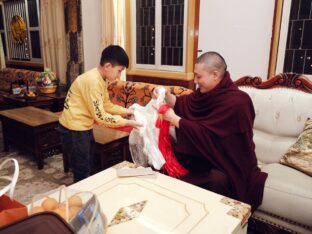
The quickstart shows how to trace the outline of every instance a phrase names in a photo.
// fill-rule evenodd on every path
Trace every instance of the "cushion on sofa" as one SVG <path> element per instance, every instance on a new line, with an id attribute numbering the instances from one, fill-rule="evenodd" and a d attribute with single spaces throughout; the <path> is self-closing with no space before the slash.
<path id="1" fill-rule="evenodd" d="M 271 214 L 274 210 L 274 214 L 297 222 L 312 227 L 312 182 L 311 177 L 299 171 L 289 167 L 285 167 L 284 165 L 277 163 L 272 163 L 262 167 L 261 170 L 268 173 L 269 175 L 266 181 L 262 205 L 257 209 Z"/>
<path id="2" fill-rule="evenodd" d="M 305 126 L 304 130 L 300 135 L 295 143 L 290 147 L 286 153 L 279 162 L 283 164 L 292 167 L 301 171 L 311 176 L 312 176 L 312 119 L 308 119 Z"/>

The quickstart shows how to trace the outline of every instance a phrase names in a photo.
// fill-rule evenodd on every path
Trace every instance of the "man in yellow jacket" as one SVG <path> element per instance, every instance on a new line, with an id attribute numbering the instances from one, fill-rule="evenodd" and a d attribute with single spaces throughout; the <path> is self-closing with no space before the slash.
<path id="1" fill-rule="evenodd" d="M 114 45 L 110 45 L 103 50 L 100 61 L 100 65 L 78 76 L 71 85 L 64 103 L 64 109 L 59 120 L 60 125 L 59 130 L 61 134 L 61 139 L 63 146 L 63 150 L 69 158 L 71 167 L 74 175 L 74 182 L 77 182 L 91 175 L 90 174 L 92 161 L 92 145 L 94 144 L 93 125 L 95 123 L 109 127 L 131 126 L 136 127 L 141 125 L 135 121 L 123 118 L 122 116 L 131 115 L 133 111 L 114 104 L 110 101 L 107 88 L 108 83 L 120 78 L 121 73 L 129 64 L 129 60 L 127 54 L 120 46 Z"/>

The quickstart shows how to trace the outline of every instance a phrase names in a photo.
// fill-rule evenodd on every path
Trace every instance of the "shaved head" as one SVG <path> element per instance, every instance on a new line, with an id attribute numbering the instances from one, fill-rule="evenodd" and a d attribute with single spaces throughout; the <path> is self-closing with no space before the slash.
<path id="1" fill-rule="evenodd" d="M 212 51 L 208 52 L 207 52 L 198 57 L 196 63 L 201 64 L 199 63 L 203 63 L 204 65 L 205 70 L 209 72 L 214 70 L 219 71 L 222 77 L 227 69 L 227 67 L 226 63 L 224 59 L 219 53 Z"/>

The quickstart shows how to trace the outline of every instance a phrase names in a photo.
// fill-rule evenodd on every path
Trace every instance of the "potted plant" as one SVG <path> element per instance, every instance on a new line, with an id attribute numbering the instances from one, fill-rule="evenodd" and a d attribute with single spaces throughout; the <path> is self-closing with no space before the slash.
<path id="1" fill-rule="evenodd" d="M 40 92 L 48 94 L 49 93 L 55 93 L 56 90 L 58 85 L 58 80 L 55 74 L 48 68 L 46 68 L 41 74 L 39 78 L 37 80 L 37 86 Z"/>

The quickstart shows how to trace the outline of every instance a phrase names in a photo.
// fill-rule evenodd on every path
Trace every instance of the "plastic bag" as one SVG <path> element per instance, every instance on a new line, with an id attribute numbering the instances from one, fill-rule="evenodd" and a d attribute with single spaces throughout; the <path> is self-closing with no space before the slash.
<path id="1" fill-rule="evenodd" d="M 60 216 L 71 225 L 75 232 L 80 234 L 87 233 L 97 234 L 105 233 L 107 224 L 106 216 L 102 213 L 101 208 L 96 195 L 91 192 L 78 192 L 74 190 L 67 189 L 65 186 L 62 186 L 57 189 L 42 194 L 38 194 L 34 196 L 30 207 L 30 213 L 32 214 L 41 212 L 46 211 L 51 211 L 56 213 Z"/>
<path id="2" fill-rule="evenodd" d="M 12 158 L 10 158 L 3 161 L 0 165 L 0 171 L 8 162 L 12 161 L 15 169 L 12 177 L 8 176 L 0 176 L 0 180 L 1 179 L 9 181 L 9 184 L 2 188 L 1 187 L 0 194 L 0 226 L 6 225 L 28 216 L 27 207 L 24 205 L 13 199 L 13 196 L 16 184 L 18 179 L 19 173 L 19 166 L 17 160 Z M 8 191 L 8 197 L 6 194 Z"/>
<path id="3" fill-rule="evenodd" d="M 156 109 L 158 109 L 160 105 L 164 103 L 165 94 L 166 90 L 162 87 L 158 87 L 157 92 L 157 99 L 153 99 L 144 107 L 137 104 L 133 104 L 130 108 L 134 110 L 134 117 L 136 121 L 140 122 L 143 126 L 137 129 L 132 130 L 129 137 L 129 147 L 132 159 L 135 164 L 145 167 L 149 165 L 154 167 L 155 169 L 159 170 L 164 166 L 165 162 L 164 158 L 158 147 L 158 143 L 159 129 L 155 127 L 155 123 L 158 117 L 158 113 Z"/>

